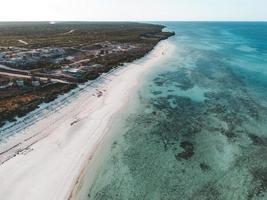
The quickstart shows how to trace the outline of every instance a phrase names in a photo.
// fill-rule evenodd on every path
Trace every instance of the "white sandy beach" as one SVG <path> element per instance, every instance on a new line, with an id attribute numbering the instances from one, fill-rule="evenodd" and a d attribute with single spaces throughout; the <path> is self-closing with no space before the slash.
<path id="1" fill-rule="evenodd" d="M 71 199 L 75 187 L 79 182 L 81 175 L 90 162 L 96 149 L 105 137 L 109 130 L 114 115 L 127 104 L 133 90 L 138 88 L 139 79 L 144 73 L 149 71 L 156 63 L 165 59 L 171 54 L 174 47 L 169 41 L 163 41 L 158 44 L 153 51 L 144 58 L 136 62 L 116 70 L 103 77 L 96 80 L 94 84 L 84 88 L 81 92 L 74 93 L 72 100 L 64 99 L 64 106 L 59 106 L 51 111 L 47 110 L 48 114 L 43 116 L 41 120 L 33 120 L 33 124 L 27 125 L 22 129 L 6 129 L 5 131 L 15 131 L 16 134 L 10 133 L 11 137 L 5 142 L 0 143 L 0 200 L 64 200 Z"/>

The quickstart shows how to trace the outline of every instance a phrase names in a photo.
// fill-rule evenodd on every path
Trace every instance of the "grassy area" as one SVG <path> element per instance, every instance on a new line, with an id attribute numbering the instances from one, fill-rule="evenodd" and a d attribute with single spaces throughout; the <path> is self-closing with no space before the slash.
<path id="1" fill-rule="evenodd" d="M 163 26 L 157 25 L 138 23 L 109 22 L 96 23 L 82 22 L 70 23 L 72 22 L 62 22 L 54 24 L 50 24 L 47 22 L 33 22 L 15 23 L 9 22 L 7 23 L 0 23 L 0 46 L 18 46 L 24 47 L 26 46 L 30 48 L 52 46 L 70 47 L 88 44 L 93 44 L 97 42 L 109 41 L 124 42 L 140 42 L 141 37 L 147 34 L 154 34 L 161 33 Z M 29 45 L 18 42 L 18 40 L 26 41 Z"/>

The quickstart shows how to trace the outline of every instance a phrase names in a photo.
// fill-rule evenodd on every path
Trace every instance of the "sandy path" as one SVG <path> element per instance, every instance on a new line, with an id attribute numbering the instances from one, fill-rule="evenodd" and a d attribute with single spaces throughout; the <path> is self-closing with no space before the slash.
<path id="1" fill-rule="evenodd" d="M 140 76 L 160 61 L 167 58 L 173 48 L 170 42 L 164 40 L 147 56 L 137 63 L 130 64 L 126 67 L 116 70 L 99 83 L 97 84 L 97 88 L 90 88 L 85 92 L 77 94 L 77 98 L 68 103 L 68 105 L 59 109 L 46 117 L 8 139 L 8 142 L 0 144 L 0 160 L 5 161 L 0 166 L 0 200 L 68 200 L 85 166 L 92 157 L 97 145 L 101 142 L 108 131 L 113 117 L 127 102 L 133 88 L 137 87 Z"/>
<path id="2" fill-rule="evenodd" d="M 25 41 L 23 40 L 19 40 L 17 41 L 25 45 L 27 45 L 29 44 Z"/>
<path id="3" fill-rule="evenodd" d="M 21 70 L 9 67 L 8 67 L 4 65 L 1 65 L 0 63 L 0 69 L 4 69 L 13 71 L 18 72 L 25 72 L 23 73 L 27 72 L 31 72 L 30 71 L 26 70 Z"/>
<path id="4" fill-rule="evenodd" d="M 21 78 L 32 79 L 33 76 L 29 75 L 20 74 L 7 72 L 0 72 L 0 75 L 15 77 Z M 47 81 L 49 80 L 53 82 L 63 83 L 65 84 L 69 84 L 69 82 L 59 79 L 51 78 L 36 76 L 34 76 L 34 77 L 43 81 Z"/>
<path id="5" fill-rule="evenodd" d="M 69 31 L 62 34 L 65 35 L 70 34 L 74 32 L 75 31 L 77 30 L 73 29 Z"/>

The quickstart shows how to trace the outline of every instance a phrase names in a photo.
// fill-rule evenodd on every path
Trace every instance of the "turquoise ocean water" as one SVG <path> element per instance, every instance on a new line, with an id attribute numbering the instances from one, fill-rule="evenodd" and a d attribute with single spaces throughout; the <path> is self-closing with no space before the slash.
<path id="1" fill-rule="evenodd" d="M 126 109 L 120 124 L 121 128 L 117 129 L 111 145 L 108 149 L 104 160 L 96 172 L 95 178 L 84 199 L 101 200 L 226 200 L 234 200 L 267 199 L 267 23 L 245 22 L 241 23 L 185 22 L 166 22 L 167 28 L 176 32 L 176 36 L 169 39 L 176 47 L 174 54 L 167 60 L 159 64 L 146 77 L 139 89 L 137 97 L 132 102 L 132 107 Z"/>

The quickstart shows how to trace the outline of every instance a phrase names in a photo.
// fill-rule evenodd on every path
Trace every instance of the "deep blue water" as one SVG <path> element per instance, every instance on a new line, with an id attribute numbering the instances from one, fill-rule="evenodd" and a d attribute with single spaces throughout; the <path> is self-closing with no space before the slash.
<path id="1" fill-rule="evenodd" d="M 219 23 L 211 22 L 165 22 L 167 28 L 176 32 L 176 36 L 168 40 L 177 46 L 173 56 L 163 63 L 159 64 L 147 77 L 139 91 L 137 108 L 126 115 L 123 125 L 109 150 L 108 156 L 98 171 L 92 186 L 88 190 L 88 195 L 85 199 L 137 200 L 141 199 L 154 200 L 204 200 L 267 199 L 267 23 L 237 22 L 231 23 L 223 22 Z"/>

